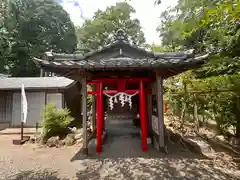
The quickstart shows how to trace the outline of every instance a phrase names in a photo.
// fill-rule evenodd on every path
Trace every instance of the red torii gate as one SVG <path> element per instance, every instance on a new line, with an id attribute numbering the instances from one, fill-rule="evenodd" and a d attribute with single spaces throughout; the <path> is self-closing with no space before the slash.
<path id="1" fill-rule="evenodd" d="M 116 94 L 120 92 L 123 92 L 129 94 L 139 93 L 140 115 L 140 120 L 142 136 L 141 135 L 142 145 L 142 151 L 145 152 L 147 151 L 147 147 L 148 127 L 148 122 L 146 98 L 146 93 L 152 92 L 149 90 L 145 89 L 144 85 L 146 84 L 144 83 L 150 83 L 152 80 L 149 78 L 100 78 L 88 82 L 89 85 L 93 84 L 96 85 L 96 91 L 89 91 L 88 94 L 94 95 L 97 97 L 96 100 L 96 107 L 97 117 L 96 128 L 97 132 L 96 133 L 97 139 L 96 152 L 99 153 L 102 151 L 102 136 L 104 124 L 104 113 L 103 100 L 103 96 L 105 93 L 108 94 Z M 138 89 L 132 90 L 127 90 L 126 88 L 126 84 L 128 83 L 138 83 L 139 87 Z M 103 88 L 105 84 L 116 84 L 117 86 L 117 90 L 103 90 Z"/>

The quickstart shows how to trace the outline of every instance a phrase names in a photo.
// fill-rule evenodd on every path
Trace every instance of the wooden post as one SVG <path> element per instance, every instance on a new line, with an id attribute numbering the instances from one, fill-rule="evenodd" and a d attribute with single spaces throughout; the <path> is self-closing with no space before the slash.
<path id="1" fill-rule="evenodd" d="M 158 119 L 158 123 L 159 139 L 159 149 L 165 152 L 166 151 L 165 146 L 164 133 L 165 129 L 164 124 L 164 115 L 163 98 L 163 80 L 161 76 L 157 75 L 156 77 L 157 93 L 157 107 Z"/>
<path id="2" fill-rule="evenodd" d="M 82 85 L 81 89 L 82 101 L 82 114 L 83 130 L 83 153 L 87 155 L 88 153 L 88 144 L 87 127 L 87 86 L 86 77 L 84 74 L 81 79 L 81 83 Z"/>
<path id="3" fill-rule="evenodd" d="M 43 77 L 44 72 L 42 68 L 40 70 L 40 77 Z"/>
<path id="4" fill-rule="evenodd" d="M 24 124 L 21 120 L 21 135 L 20 138 L 22 142 L 23 140 L 23 128 Z"/>
<path id="5" fill-rule="evenodd" d="M 36 122 L 36 134 L 38 132 L 39 124 L 40 123 Z"/>
<path id="6" fill-rule="evenodd" d="M 140 118 L 141 126 L 142 138 L 141 136 L 142 140 L 142 151 L 145 152 L 147 151 L 147 140 L 148 132 L 148 128 L 147 123 L 148 125 L 147 117 L 146 100 L 146 96 L 144 86 L 144 84 L 142 80 L 140 81 L 139 94 L 140 110 Z"/>
<path id="7" fill-rule="evenodd" d="M 96 130 L 96 96 L 94 95 L 92 95 L 92 129 L 94 133 Z M 96 85 L 92 85 L 92 91 L 96 91 Z"/>

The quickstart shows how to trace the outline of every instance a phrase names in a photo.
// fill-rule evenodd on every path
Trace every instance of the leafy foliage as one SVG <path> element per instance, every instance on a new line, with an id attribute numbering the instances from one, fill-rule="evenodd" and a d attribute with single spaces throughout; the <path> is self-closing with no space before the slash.
<path id="1" fill-rule="evenodd" d="M 240 111 L 239 105 L 240 87 L 240 60 L 239 47 L 240 43 L 239 32 L 239 28 L 240 0 L 222 0 L 218 1 L 206 0 L 193 0 L 189 1 L 183 0 L 179 0 L 176 6 L 167 10 L 161 14 L 162 23 L 158 28 L 159 33 L 163 43 L 162 50 L 166 47 L 172 49 L 173 51 L 193 48 L 199 53 L 205 53 L 207 50 L 211 55 L 208 62 L 197 70 L 184 73 L 176 77 L 171 78 L 166 81 L 166 99 L 175 108 L 182 109 L 187 106 L 186 114 L 193 117 L 194 111 L 194 107 L 198 107 L 198 112 L 202 116 L 216 121 L 220 131 L 225 131 L 230 125 L 236 128 L 236 136 L 240 137 L 239 117 Z M 182 82 L 183 86 L 179 86 L 178 82 Z M 175 110 L 176 114 L 180 112 Z"/>
<path id="2" fill-rule="evenodd" d="M 4 57 L 9 53 L 10 49 L 10 40 L 9 33 L 6 28 L 5 25 L 6 20 L 9 9 L 9 5 L 7 0 L 2 0 L 0 3 L 0 73 L 5 73 L 5 59 Z"/>
<path id="3" fill-rule="evenodd" d="M 74 119 L 74 118 L 70 116 L 70 111 L 67 109 L 56 109 L 55 105 L 54 103 L 50 103 L 46 105 L 46 106 L 43 113 L 43 118 L 44 118 L 42 122 L 43 130 L 43 134 L 41 135 L 47 139 L 53 136 L 63 136 L 68 131 L 67 127 L 71 121 L 72 122 Z"/>
<path id="4" fill-rule="evenodd" d="M 137 45 L 143 45 L 145 42 L 144 34 L 141 28 L 140 23 L 138 19 L 132 19 L 130 15 L 136 11 L 126 2 L 120 2 L 113 6 L 107 7 L 105 11 L 99 10 L 94 14 L 93 19 L 89 20 L 86 20 L 82 26 L 77 28 L 77 35 L 81 46 L 80 47 L 81 49 L 85 49 L 85 51 L 89 51 L 98 49 L 110 43 L 113 39 L 113 35 L 116 31 L 116 30 L 120 28 L 124 30 L 128 34 L 130 42 Z"/>
<path id="5" fill-rule="evenodd" d="M 5 55 L 1 54 L 1 62 L 4 62 L 5 71 L 7 71 L 13 76 L 39 76 L 39 70 L 32 61 L 32 56 L 41 56 L 45 51 L 50 50 L 57 52 L 71 53 L 75 51 L 77 43 L 77 38 L 76 38 L 74 25 L 71 21 L 69 16 L 65 10 L 63 10 L 62 6 L 58 4 L 53 0 L 10 0 L 8 11 L 4 15 L 4 27 L 2 31 L 5 33 L 4 39 L 7 39 L 7 42 L 3 41 L 5 47 L 9 49 Z M 8 48 L 10 44 L 10 48 Z"/>
<path id="6" fill-rule="evenodd" d="M 166 10 L 161 16 L 162 23 L 158 29 L 164 45 L 171 46 L 174 50 L 176 47 L 181 49 L 190 48 L 196 49 L 199 53 L 207 51 L 211 51 L 212 55 L 211 62 L 207 63 L 198 73 L 199 77 L 203 77 L 222 74 L 237 74 L 240 70 L 239 49 L 238 51 L 239 43 L 239 17 L 237 16 L 239 13 L 239 0 L 229 1 L 193 0 L 191 1 L 179 0 L 177 6 L 171 9 Z"/>
<path id="7" fill-rule="evenodd" d="M 238 136 L 240 135 L 239 122 L 240 117 L 238 104 L 240 101 L 240 75 L 231 75 L 227 76 L 211 77 L 203 79 L 195 79 L 190 71 L 186 74 L 181 74 L 180 76 L 167 80 L 166 86 L 167 90 L 165 95 L 166 101 L 171 104 L 176 115 L 180 111 L 175 108 L 182 108 L 183 102 L 187 104 L 187 115 L 193 117 L 194 111 L 194 104 L 197 104 L 198 110 L 198 115 L 204 117 L 201 119 L 210 119 L 216 121 L 220 132 L 226 132 L 228 127 L 233 126 L 236 130 L 235 134 Z M 184 91 L 184 87 L 177 84 L 177 82 L 182 82 L 186 84 L 187 88 L 187 92 Z M 186 79 L 182 79 L 181 76 L 183 77 Z"/>

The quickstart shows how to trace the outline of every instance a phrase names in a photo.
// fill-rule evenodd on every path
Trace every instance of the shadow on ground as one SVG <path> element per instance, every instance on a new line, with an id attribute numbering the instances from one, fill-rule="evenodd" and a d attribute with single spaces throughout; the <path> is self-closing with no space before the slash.
<path id="1" fill-rule="evenodd" d="M 86 163 L 87 167 L 85 170 L 77 172 L 75 179 L 80 180 L 108 180 L 112 179 L 125 180 L 194 180 L 225 180 L 227 179 L 232 180 L 236 180 L 239 178 L 234 177 L 215 168 L 213 166 L 211 163 L 203 165 L 192 159 L 188 159 L 186 163 L 186 159 L 174 159 L 175 163 L 172 162 L 172 160 L 162 159 L 151 159 L 146 162 L 142 159 L 107 159 L 103 160 L 100 160 L 94 163 L 90 162 Z M 17 174 L 6 179 L 8 180 L 72 180 L 69 178 L 63 178 L 55 172 L 45 170 L 43 171 L 23 171 Z"/>
<path id="2" fill-rule="evenodd" d="M 95 147 L 91 147 L 89 156 L 83 156 L 79 151 L 70 161 L 76 161 L 76 160 L 84 162 L 86 169 L 78 172 L 76 175 L 79 180 L 87 179 L 92 180 L 104 179 L 105 180 L 111 179 L 144 180 L 158 180 L 162 179 L 187 180 L 209 180 L 209 179 L 213 180 L 238 179 L 223 171 L 216 167 L 213 161 L 202 155 L 190 152 L 175 144 L 168 144 L 169 154 L 167 155 L 159 152 L 149 145 L 148 153 L 143 153 L 141 150 L 141 143 L 140 138 L 134 135 L 130 139 L 129 135 L 119 136 L 110 135 L 103 147 L 103 152 L 99 155 L 95 153 Z"/>
<path id="3" fill-rule="evenodd" d="M 235 167 L 232 167 L 226 163 L 217 164 L 216 162 L 201 155 L 190 152 L 182 147 L 175 144 L 168 144 L 168 150 L 169 154 L 167 155 L 159 152 L 149 145 L 148 152 L 144 153 L 141 150 L 141 141 L 138 135 L 134 133 L 124 134 L 124 135 L 111 133 L 103 147 L 103 151 L 100 155 L 95 153 L 95 146 L 89 147 L 89 156 L 84 156 L 79 150 L 70 161 L 80 163 L 85 168 L 80 169 L 74 174 L 77 180 L 108 180 L 112 179 L 123 180 L 237 180 L 240 179 L 228 173 L 224 170 L 234 170 Z M 55 172 L 45 170 L 37 172 L 31 171 L 24 171 L 7 179 L 12 180 L 66 180 Z M 68 167 L 66 162 L 66 169 Z"/>
<path id="4" fill-rule="evenodd" d="M 240 168 L 240 157 L 239 153 L 240 148 L 235 148 L 230 145 L 229 145 L 225 147 L 221 145 L 214 140 L 210 140 L 212 141 L 208 141 L 208 142 L 214 150 L 215 152 L 219 152 L 219 153 L 223 152 L 227 152 L 234 160 L 234 161 L 237 165 L 239 170 Z M 223 141 L 219 140 L 217 141 L 220 142 L 222 144 L 227 144 Z M 229 149 L 231 148 L 234 150 Z"/>
<path id="5" fill-rule="evenodd" d="M 77 178 L 80 180 L 88 179 L 91 180 L 96 180 L 101 179 L 105 180 L 112 179 L 143 180 L 158 180 L 162 179 L 171 180 L 210 180 L 208 179 L 215 180 L 222 180 L 229 179 L 234 180 L 239 178 L 234 177 L 229 174 L 223 172 L 213 167 L 213 164 L 205 164 L 204 166 L 200 165 L 198 167 L 198 162 L 194 160 L 188 159 L 174 159 L 178 164 L 174 164 L 171 160 L 161 159 L 150 160 L 147 162 L 140 160 L 130 160 L 118 159 L 113 160 L 111 159 L 109 160 L 104 160 L 96 167 L 89 167 L 85 170 L 77 173 Z"/>
<path id="6" fill-rule="evenodd" d="M 207 159 L 207 157 L 201 154 L 192 153 L 185 149 L 183 147 L 180 143 L 178 145 L 174 144 L 169 144 L 168 147 L 168 155 L 165 154 L 158 151 L 154 148 L 152 144 L 148 144 L 148 150 L 146 153 L 142 152 L 141 147 L 141 140 L 138 132 L 133 132 L 126 134 L 122 135 L 118 133 L 114 132 L 110 132 L 108 136 L 106 138 L 104 143 L 102 147 L 102 153 L 98 154 L 96 154 L 96 146 L 94 145 L 89 146 L 89 152 L 88 156 L 83 155 L 82 151 L 80 150 L 72 157 L 71 161 L 81 160 L 88 159 L 99 159 L 101 160 L 107 158 L 115 159 L 122 158 L 152 158 L 177 157 L 188 158 Z"/>
<path id="7" fill-rule="evenodd" d="M 65 178 L 60 178 L 57 173 L 57 172 L 50 171 L 46 170 L 41 170 L 43 171 L 23 171 L 17 174 L 7 178 L 7 180 L 69 180 Z"/>

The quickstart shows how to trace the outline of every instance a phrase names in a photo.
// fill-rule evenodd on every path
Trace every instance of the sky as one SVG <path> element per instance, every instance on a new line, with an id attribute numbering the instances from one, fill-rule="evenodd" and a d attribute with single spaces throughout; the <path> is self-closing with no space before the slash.
<path id="1" fill-rule="evenodd" d="M 159 16 L 167 7 L 176 5 L 177 1 L 178 0 L 163 0 L 162 4 L 158 6 L 154 5 L 155 0 L 132 0 L 128 2 L 135 8 L 136 12 L 137 13 L 133 14 L 133 18 L 138 18 L 140 21 L 143 31 L 144 31 L 147 43 L 152 44 L 160 44 L 161 42 L 156 31 L 157 26 L 160 24 Z M 107 6 L 115 5 L 117 3 L 115 2 L 120 2 L 124 0 L 59 0 L 63 6 L 66 11 L 70 14 L 71 19 L 74 23 L 76 25 L 81 25 L 84 21 L 84 20 L 81 16 L 85 18 L 86 19 L 91 19 L 94 14 L 98 9 L 105 10 Z"/>

